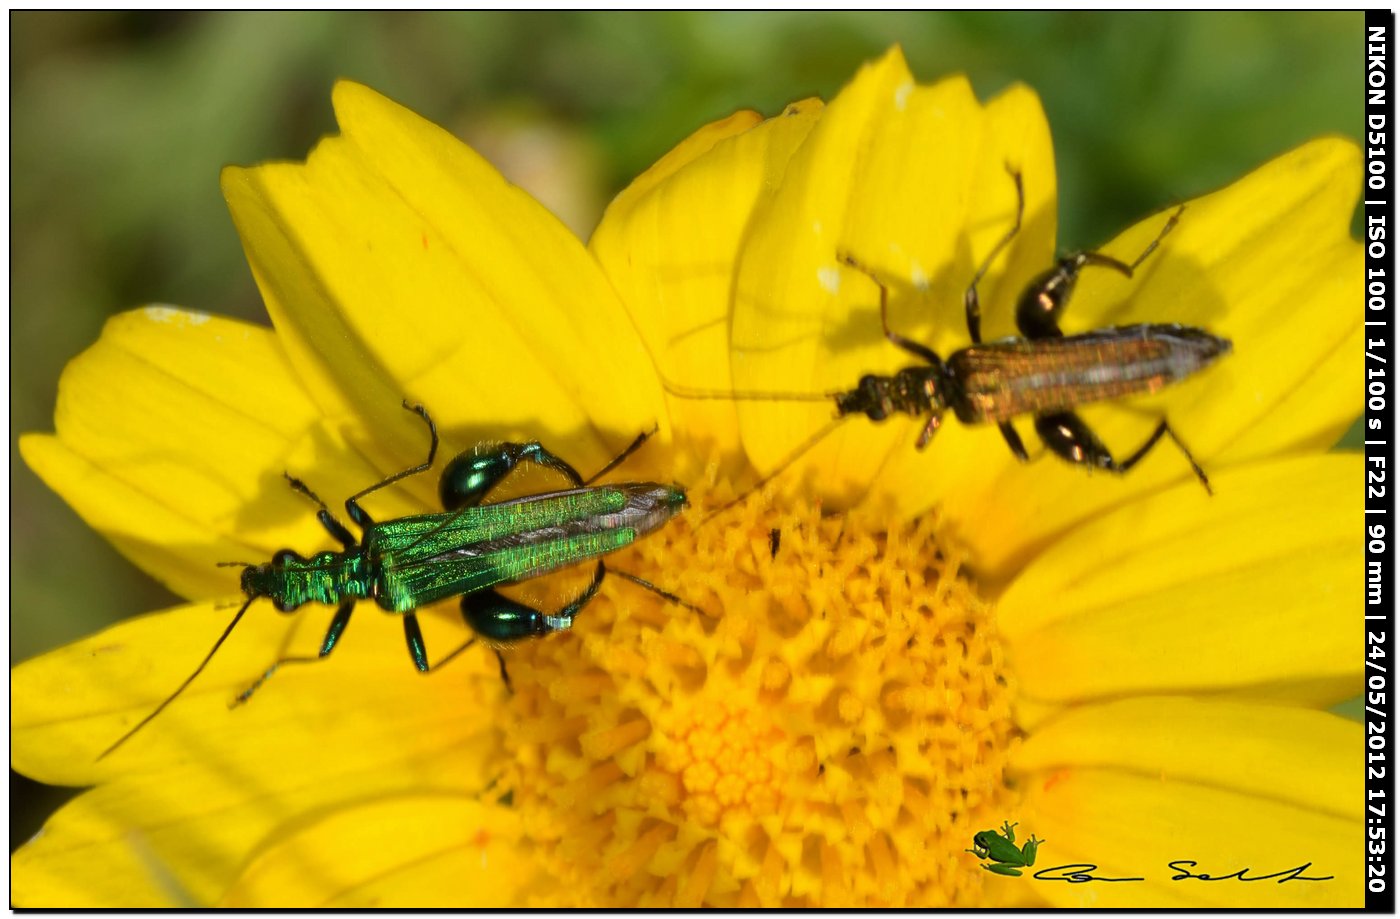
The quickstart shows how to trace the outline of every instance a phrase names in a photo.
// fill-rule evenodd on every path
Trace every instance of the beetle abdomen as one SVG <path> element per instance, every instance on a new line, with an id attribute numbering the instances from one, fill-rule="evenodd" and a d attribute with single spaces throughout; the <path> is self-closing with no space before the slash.
<path id="1" fill-rule="evenodd" d="M 946 361 L 959 391 L 949 400 L 960 421 L 967 423 L 1003 421 L 1018 415 L 1070 410 L 1080 405 L 1136 394 L 1155 392 L 1202 369 L 1230 351 L 1232 343 L 1198 328 L 1171 324 L 1140 324 L 1099 330 L 1079 335 L 1046 339 L 1009 339 L 973 346 L 955 353 Z"/>

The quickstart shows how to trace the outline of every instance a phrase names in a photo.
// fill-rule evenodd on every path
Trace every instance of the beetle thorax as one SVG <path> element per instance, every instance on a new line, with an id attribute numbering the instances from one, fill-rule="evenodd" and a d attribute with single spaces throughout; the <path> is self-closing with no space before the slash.
<path id="1" fill-rule="evenodd" d="M 249 565 L 244 569 L 240 578 L 240 588 L 248 597 L 270 596 L 273 590 L 274 582 L 277 577 L 273 563 L 264 563 L 257 565 Z"/>
<path id="2" fill-rule="evenodd" d="M 895 414 L 922 417 L 940 412 L 947 404 L 944 395 L 944 368 L 940 365 L 905 367 L 891 376 L 868 374 L 861 378 L 856 388 L 836 396 L 839 415 L 862 414 L 877 422 Z"/>

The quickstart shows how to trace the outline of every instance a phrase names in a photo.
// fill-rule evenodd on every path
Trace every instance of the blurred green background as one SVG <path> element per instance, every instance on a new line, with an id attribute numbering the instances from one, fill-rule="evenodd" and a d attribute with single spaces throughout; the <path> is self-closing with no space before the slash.
<path id="1" fill-rule="evenodd" d="M 1148 211 L 1217 187 L 1311 137 L 1330 132 L 1361 138 L 1362 13 L 699 13 L 185 13 L 11 13 L 11 663 L 130 616 L 177 602 L 88 530 L 20 461 L 14 441 L 24 431 L 51 430 L 57 380 L 65 362 L 96 340 L 106 316 L 138 305 L 161 302 L 267 322 L 220 194 L 217 173 L 223 164 L 303 157 L 320 135 L 335 131 L 328 91 L 338 76 L 363 81 L 465 138 L 586 237 L 610 197 L 678 140 L 703 123 L 747 106 L 774 115 L 788 101 L 815 94 L 829 99 L 863 62 L 899 42 L 920 82 L 965 71 L 983 99 L 1020 80 L 1039 92 L 1054 134 L 1060 191 L 1061 247 L 1093 246 Z M 27 838 L 60 797 L 12 775 L 12 845 Z"/>

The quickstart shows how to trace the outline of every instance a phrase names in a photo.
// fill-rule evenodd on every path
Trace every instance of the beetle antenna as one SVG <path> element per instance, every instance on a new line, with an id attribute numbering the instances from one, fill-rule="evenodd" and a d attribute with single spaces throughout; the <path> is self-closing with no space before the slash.
<path id="1" fill-rule="evenodd" d="M 759 491 L 784 472 L 800 458 L 822 441 L 834 431 L 846 420 L 844 416 L 834 418 L 790 451 L 773 471 L 762 477 L 747 491 L 737 496 L 709 514 L 697 525 L 697 529 L 704 526 L 721 514 L 745 500 L 753 493 Z"/>
<path id="2" fill-rule="evenodd" d="M 830 402 L 845 391 L 815 392 L 771 391 L 753 390 L 726 390 L 691 387 L 673 383 L 663 377 L 660 381 L 664 391 L 678 398 L 697 400 L 776 401 Z"/>
<path id="3" fill-rule="evenodd" d="M 96 761 L 100 761 L 112 753 L 158 715 L 182 693 L 204 669 L 241 619 L 256 597 L 249 597 L 243 604 L 200 664 L 178 688 L 149 714 L 96 757 Z"/>

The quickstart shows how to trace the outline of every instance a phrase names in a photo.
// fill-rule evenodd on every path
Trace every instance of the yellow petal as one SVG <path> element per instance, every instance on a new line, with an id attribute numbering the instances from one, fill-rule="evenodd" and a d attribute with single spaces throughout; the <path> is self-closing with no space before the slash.
<path id="1" fill-rule="evenodd" d="M 1076 768 L 1063 770 L 1029 789 L 1018 833 L 1033 832 L 1046 841 L 1038 853 L 1035 871 L 1076 864 L 1098 878 L 1144 878 L 1140 881 L 1070 883 L 1044 880 L 1035 890 L 1056 906 L 1124 908 L 1153 907 L 1343 908 L 1362 905 L 1362 833 L 1357 815 L 1346 819 L 1249 793 L 1108 769 Z M 1258 878 L 1302 868 L 1295 879 L 1244 881 L 1227 877 L 1246 868 L 1247 876 Z M 1223 880 L 1201 880 L 1190 876 L 1203 873 Z"/>
<path id="2" fill-rule="evenodd" d="M 783 183 L 758 204 L 738 267 L 733 302 L 732 360 L 735 385 L 739 390 L 819 392 L 831 389 L 827 375 L 848 386 L 849 368 L 835 366 L 841 356 L 854 357 L 849 327 L 841 324 L 849 312 L 844 300 L 838 300 L 844 278 L 836 259 L 846 235 L 845 220 L 852 207 L 855 157 L 864 149 L 876 115 L 897 110 L 902 93 L 906 107 L 915 86 L 898 49 L 864 68 L 824 111 L 821 121 L 790 161 Z M 807 406 L 758 403 L 740 405 L 741 425 L 747 451 L 760 471 L 770 471 L 826 423 L 832 409 L 829 402 Z M 793 471 L 794 478 L 820 457 L 836 456 L 841 443 L 831 440 L 803 458 Z M 953 91 L 949 107 L 965 120 L 972 101 L 964 83 Z M 823 339 L 843 333 L 847 347 L 842 354 L 828 354 Z M 860 480 L 822 483 L 850 496 L 859 488 Z M 878 447 L 864 453 L 867 471 L 880 454 Z M 869 439 L 887 442 L 891 432 L 882 430 Z M 820 460 L 825 469 L 844 468 L 829 460 Z M 860 288 L 868 300 L 874 289 L 867 284 Z M 877 335 L 878 325 L 865 326 Z"/>
<path id="3" fill-rule="evenodd" d="M 916 87 L 897 49 L 867 68 L 835 99 L 789 164 L 781 186 L 757 208 L 739 267 L 734 305 L 733 340 L 735 383 L 739 389 L 819 392 L 850 388 L 864 372 L 886 372 L 919 360 L 894 346 L 881 335 L 878 284 L 870 276 L 837 260 L 848 254 L 867 266 L 889 290 L 891 330 L 938 350 L 966 340 L 963 293 L 976 267 L 1010 228 L 1015 215 L 1015 192 L 1008 165 L 1023 172 L 1027 190 L 1027 226 L 985 282 L 989 305 L 1003 301 L 1006 265 L 1022 276 L 1033 267 L 1025 252 L 1047 252 L 1053 232 L 1053 177 L 1044 123 L 1007 129 L 1002 113 L 991 119 L 961 77 L 929 87 Z M 795 466 L 822 469 L 821 494 L 849 501 L 864 491 L 895 448 L 908 450 L 915 428 L 907 421 L 875 426 L 853 419 Z M 746 447 L 759 469 L 770 470 L 830 421 L 831 401 L 808 406 L 744 403 L 740 412 Z M 1036 106 L 1019 90 L 1006 105 L 1023 117 Z"/>
<path id="4" fill-rule="evenodd" d="M 1085 271 L 1063 320 L 1067 333 L 1131 322 L 1172 322 L 1198 326 L 1234 341 L 1234 351 L 1216 365 L 1158 395 L 1089 407 L 1081 415 L 1120 461 L 1144 442 L 1159 418 L 1166 417 L 1214 482 L 1219 471 L 1246 460 L 1279 453 L 1316 451 L 1333 445 L 1361 411 L 1361 389 L 1346 382 L 1361 378 L 1360 313 L 1350 305 L 1361 302 L 1361 250 L 1348 229 L 1360 181 L 1359 150 L 1349 141 L 1329 139 L 1312 142 L 1263 166 L 1233 185 L 1189 203 L 1176 227 L 1130 281 L 1109 270 Z M 1187 461 L 1171 443 L 1164 442 L 1126 476 L 1092 475 L 1036 448 L 1028 419 L 1017 424 L 1033 455 L 1031 464 L 1019 465 L 1002 446 L 1002 460 L 958 477 L 959 488 L 948 497 L 944 512 L 956 519 L 981 518 L 966 530 L 979 569 L 994 580 L 1013 573 L 1053 535 L 1131 498 L 1193 477 Z M 1132 262 L 1164 225 L 1168 211 L 1145 219 L 1103 248 L 1108 254 Z M 993 429 L 970 433 L 994 446 L 1000 439 Z"/>
<path id="5" fill-rule="evenodd" d="M 12 766 L 50 784 L 102 784 L 71 802 L 12 861 L 15 902 L 54 906 L 126 906 L 161 902 L 163 875 L 201 905 L 220 897 L 250 850 L 281 824 L 306 813 L 364 799 L 429 787 L 475 795 L 491 781 L 484 763 L 499 750 L 492 715 L 503 691 L 493 657 L 483 649 L 472 649 L 439 674 L 418 675 L 405 651 L 398 618 L 362 609 L 331 656 L 314 664 L 288 665 L 272 677 L 247 703 L 230 711 L 229 704 L 281 654 L 314 655 L 332 610 L 310 607 L 292 617 L 276 614 L 267 603 L 255 603 L 207 668 L 170 707 L 99 763 L 95 757 L 175 690 L 208 651 L 232 613 L 197 606 L 132 620 L 12 670 Z M 463 626 L 427 615 L 423 624 L 431 656 L 437 660 L 465 639 Z M 132 839 L 139 839 L 144 855 L 134 853 Z"/>
<path id="6" fill-rule="evenodd" d="M 1012 771 L 1032 776 L 1024 781 L 1053 783 L 1059 769 L 1085 767 L 1110 768 L 1175 782 L 1189 782 L 1285 802 L 1346 820 L 1359 821 L 1363 797 L 1361 755 L 1363 742 L 1361 724 L 1326 713 L 1289 707 L 1178 697 L 1152 697 L 1119 700 L 1067 710 L 1062 716 L 1035 729 L 1013 756 Z"/>
<path id="7" fill-rule="evenodd" d="M 1022 694 L 1032 701 L 1058 703 L 1135 693 L 1220 692 L 1328 703 L 1353 696 L 1360 688 L 1360 635 L 1344 627 L 1355 600 L 1351 585 L 1361 567 L 1361 548 L 1354 537 L 1362 498 L 1353 485 L 1360 477 L 1360 456 L 1338 454 L 1249 466 L 1221 473 L 1217 496 L 1209 499 L 1191 482 L 1133 503 L 1072 531 L 1026 568 L 998 603 L 998 615 Z"/>
<path id="8" fill-rule="evenodd" d="M 750 110 L 740 110 L 726 117 L 707 124 L 696 130 L 636 178 L 612 200 L 598 229 L 598 233 L 610 222 L 629 217 L 640 201 L 653 193 L 725 140 L 743 134 L 763 122 L 763 117 L 757 112 Z"/>
<path id="9" fill-rule="evenodd" d="M 440 794 L 417 794 L 348 807 L 301 824 L 258 852 L 220 903 L 224 906 L 249 909 L 278 908 L 364 909 L 369 908 L 502 908 L 523 906 L 543 870 L 522 843 L 519 817 L 514 811 L 464 797 Z"/>
<path id="10" fill-rule="evenodd" d="M 783 114 L 754 126 L 757 115 L 740 113 L 700 129 L 631 184 L 609 207 L 589 246 L 613 282 L 664 377 L 675 384 L 725 393 L 730 391 L 728 310 L 735 261 L 757 197 L 780 179 L 789 158 L 822 113 L 819 99 L 789 105 Z M 737 416 L 732 402 L 702 401 L 669 397 L 672 422 L 703 459 L 711 446 L 719 445 L 728 457 L 738 459 Z"/>
<path id="11" fill-rule="evenodd" d="M 1350 225 L 1362 179 L 1361 150 L 1350 140 L 1331 138 L 1313 141 L 1270 162 L 1232 186 L 1193 202 L 1187 211 L 1193 224 L 1180 242 L 1181 256 L 1198 262 L 1209 274 L 1207 281 L 1185 286 L 1173 299 L 1167 278 L 1162 297 L 1181 304 L 1171 308 L 1186 314 L 1186 322 L 1208 325 L 1236 342 L 1235 353 L 1222 365 L 1217 386 L 1226 394 L 1218 402 L 1203 394 L 1201 441 L 1203 451 L 1211 451 L 1218 439 L 1222 465 L 1276 453 L 1331 447 L 1362 412 L 1362 393 L 1352 387 L 1339 399 L 1334 376 L 1358 380 L 1362 374 L 1362 349 L 1356 346 L 1362 315 L 1348 306 L 1362 302 L 1362 245 L 1351 236 Z M 1207 311 L 1211 292 L 1225 305 L 1217 322 Z M 1190 310 L 1186 304 L 1204 300 L 1207 309 Z M 1253 213 L 1251 222 L 1239 222 L 1240 213 Z"/>
<path id="12" fill-rule="evenodd" d="M 273 164 L 224 172 L 223 186 L 256 278 L 294 368 L 329 415 L 359 413 L 377 430 L 408 430 L 398 404 L 404 396 L 425 403 L 443 425 L 449 441 L 460 446 L 489 436 L 534 436 L 552 442 L 586 473 L 604 463 L 638 432 L 664 420 L 660 393 L 644 349 L 604 275 L 582 245 L 546 210 L 451 135 L 363 86 L 342 81 L 333 96 L 342 134 L 324 139 L 303 164 Z"/>
<path id="13" fill-rule="evenodd" d="M 229 592 L 236 580 L 215 564 L 245 557 L 254 545 L 268 552 L 293 535 L 309 536 L 312 516 L 280 479 L 296 444 L 311 436 L 319 418 L 289 370 L 275 337 L 267 330 L 240 322 L 163 307 L 152 307 L 112 317 L 98 342 L 70 363 L 61 377 L 54 436 L 28 435 L 19 444 L 26 462 L 88 522 L 134 562 L 184 596 L 207 597 Z M 359 466 L 360 483 L 374 482 L 374 470 Z M 269 502 L 282 510 L 269 514 Z"/>
<path id="14" fill-rule="evenodd" d="M 994 246 L 1012 227 L 1008 219 L 1014 215 L 1013 187 L 1006 168 L 1011 165 L 1022 171 L 1026 202 L 1022 225 L 1007 251 L 978 285 L 983 341 L 1014 334 L 1015 303 L 1025 286 L 1051 263 L 1056 229 L 1054 161 L 1049 126 L 1038 98 L 1028 87 L 1014 85 L 985 105 L 987 149 L 980 155 L 971 210 L 964 226 L 971 242 L 959 244 L 960 256 L 946 269 L 944 286 L 936 296 L 919 301 L 927 311 L 937 310 L 942 319 L 926 336 L 913 336 L 921 342 L 936 341 L 942 356 L 969 344 L 964 303 L 966 287 Z M 967 486 L 1008 461 L 1014 463 L 999 432 L 990 427 L 965 428 L 951 418 L 924 451 L 915 450 L 916 427 L 894 444 L 874 484 L 870 499 L 886 500 L 913 516 L 940 502 L 974 532 L 988 525 L 981 510 L 964 504 L 965 497 L 975 491 Z M 925 185 L 940 181 L 938 175 L 918 174 L 916 181 Z M 901 364 L 919 363 L 910 355 L 900 353 Z M 868 424 L 862 417 L 849 423 Z M 897 197 L 902 193 L 892 190 L 885 193 Z"/>

